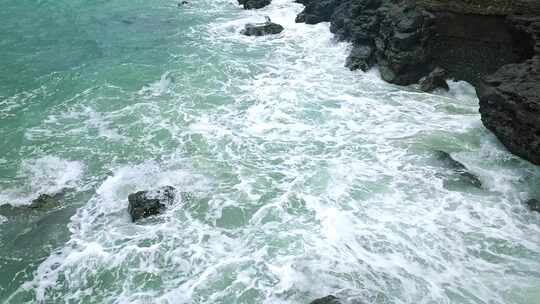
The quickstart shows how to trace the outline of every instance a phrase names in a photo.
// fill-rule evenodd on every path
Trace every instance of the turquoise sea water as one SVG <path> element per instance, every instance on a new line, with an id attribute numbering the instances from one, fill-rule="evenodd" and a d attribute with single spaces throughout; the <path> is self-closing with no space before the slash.
<path id="1" fill-rule="evenodd" d="M 366 303 L 540 303 L 540 215 L 529 212 L 521 201 L 539 194 L 540 170 L 508 153 L 481 124 L 474 89 L 463 83 L 451 83 L 451 93 L 427 94 L 381 82 L 376 71 L 352 73 L 343 67 L 349 44 L 334 41 L 327 24 L 309 25 L 293 23 L 302 6 L 290 0 L 276 0 L 264 10 L 244 11 L 232 0 L 198 0 L 181 9 L 175 1 L 79 0 L 2 0 L 0 20 L 0 206 L 0 303 L 303 303 L 328 294 Z M 169 185 L 193 194 L 193 200 L 177 203 L 161 216 L 133 225 L 126 210 L 128 193 Z M 436 160 L 435 150 L 446 150 L 482 180 L 482 190 L 454 180 L 450 169 Z M 263 21 L 266 14 L 287 29 L 280 35 L 256 38 L 239 35 L 244 23 Z M 60 206 L 41 211 L 24 208 L 41 193 L 64 193 Z"/>

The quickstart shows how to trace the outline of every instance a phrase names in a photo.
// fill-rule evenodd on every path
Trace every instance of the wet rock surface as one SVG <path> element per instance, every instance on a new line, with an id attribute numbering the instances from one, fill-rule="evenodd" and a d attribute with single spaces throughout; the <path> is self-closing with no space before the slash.
<path id="1" fill-rule="evenodd" d="M 246 9 L 259 9 L 264 7 L 270 4 L 271 2 L 271 0 L 238 0 L 239 4 L 243 6 L 245 10 Z"/>
<path id="2" fill-rule="evenodd" d="M 240 32 L 244 35 L 249 36 L 260 36 L 277 34 L 281 33 L 284 29 L 281 25 L 271 22 L 265 22 L 267 23 L 253 24 L 246 24 L 244 29 Z"/>
<path id="3" fill-rule="evenodd" d="M 503 66 L 495 73 L 484 78 L 480 84 L 476 87 L 480 102 L 480 111 L 484 125 L 491 130 L 509 151 L 540 166 L 540 18 L 515 17 L 511 19 L 517 37 L 528 37 L 530 43 L 529 48 L 534 54 L 532 58 L 521 63 L 511 64 Z"/>
<path id="4" fill-rule="evenodd" d="M 346 60 L 346 66 L 352 70 L 356 70 L 359 69 L 365 72 L 373 66 L 375 62 L 374 53 L 375 55 L 374 49 L 370 46 L 365 45 L 363 46 L 358 46 L 354 48 L 349 55 Z"/>
<path id="5" fill-rule="evenodd" d="M 454 159 L 449 153 L 442 151 L 435 151 L 436 159 L 444 166 L 451 170 L 452 174 L 449 176 L 445 182 L 445 186 L 449 187 L 453 183 L 460 183 L 464 184 L 478 188 L 482 188 L 482 183 L 477 176 L 473 174 L 467 169 L 465 165 Z"/>
<path id="6" fill-rule="evenodd" d="M 315 301 L 310 302 L 310 304 L 342 304 L 342 302 L 336 297 L 332 295 L 330 295 L 328 296 L 314 300 Z"/>
<path id="7" fill-rule="evenodd" d="M 128 211 L 131 216 L 133 222 L 144 218 L 162 213 L 167 207 L 173 203 L 176 197 L 176 189 L 171 186 L 165 186 L 153 191 L 141 191 L 128 195 Z"/>
<path id="8" fill-rule="evenodd" d="M 426 77 L 420 81 L 420 89 L 425 92 L 432 92 L 437 89 L 443 89 L 447 91 L 450 89 L 446 81 L 447 74 L 445 70 L 441 68 L 436 68 Z"/>

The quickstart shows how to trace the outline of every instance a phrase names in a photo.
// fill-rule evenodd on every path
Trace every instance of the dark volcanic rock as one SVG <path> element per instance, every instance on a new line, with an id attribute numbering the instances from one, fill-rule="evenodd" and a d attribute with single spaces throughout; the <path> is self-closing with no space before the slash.
<path id="1" fill-rule="evenodd" d="M 470 173 L 466 167 L 461 163 L 452 158 L 450 154 L 446 152 L 442 151 L 436 151 L 436 156 L 439 161 L 445 166 L 452 170 L 459 180 L 460 181 L 475 187 L 477 188 L 481 188 L 482 184 L 480 180 L 474 174 Z"/>
<path id="2" fill-rule="evenodd" d="M 505 16 L 481 16 L 437 11 L 430 13 L 433 15 L 431 29 L 432 33 L 427 48 L 430 63 L 444 68 L 453 79 L 464 80 L 475 85 L 485 76 L 493 73 L 503 65 L 521 61 L 527 58 L 523 51 L 523 45 L 514 38 Z"/>
<path id="3" fill-rule="evenodd" d="M 540 55 L 520 64 L 506 65 L 494 74 L 486 77 L 482 83 L 476 87 L 480 102 L 480 108 L 483 124 L 496 135 L 499 140 L 513 153 L 530 161 L 535 164 L 540 165 Z"/>
<path id="4" fill-rule="evenodd" d="M 330 21 L 330 18 L 338 6 L 342 1 L 338 0 L 306 0 L 302 1 L 296 1 L 303 4 L 307 7 L 300 13 L 303 17 L 297 17 L 297 22 L 304 22 L 308 24 L 315 24 L 321 22 L 325 22 Z"/>
<path id="5" fill-rule="evenodd" d="M 168 186 L 157 189 L 156 191 L 140 191 L 129 195 L 128 198 L 129 205 L 128 206 L 128 211 L 134 221 L 153 215 L 159 214 L 165 210 L 167 206 L 172 204 L 176 196 L 176 188 L 169 186 Z"/>
<path id="6" fill-rule="evenodd" d="M 364 72 L 368 70 L 374 65 L 375 61 L 374 55 L 374 51 L 372 47 L 367 45 L 355 46 L 346 60 L 346 65 L 349 69 L 354 70 L 360 69 Z"/>
<path id="7" fill-rule="evenodd" d="M 239 4 L 242 5 L 243 5 L 244 9 L 259 9 L 264 7 L 270 4 L 271 2 L 271 0 L 238 0 Z"/>
<path id="8" fill-rule="evenodd" d="M 439 68 L 434 69 L 429 75 L 420 81 L 420 86 L 421 90 L 427 92 L 431 92 L 435 90 L 436 89 L 440 88 L 444 89 L 448 91 L 449 87 L 446 81 L 446 79 L 447 75 L 445 70 L 441 68 L 437 67 Z"/>
<path id="9" fill-rule="evenodd" d="M 305 13 L 302 12 L 300 13 L 296 16 L 295 21 L 297 23 L 305 23 L 306 18 L 305 17 Z"/>
<path id="10" fill-rule="evenodd" d="M 340 2 L 329 19 L 331 23 L 331 31 L 336 34 L 338 39 L 351 41 L 355 45 L 349 58 L 361 58 L 357 60 L 350 60 L 348 66 L 352 69 L 358 68 L 367 69 L 376 63 L 379 66 L 382 78 L 393 83 L 406 85 L 417 82 L 428 70 L 427 62 L 428 58 L 425 47 L 429 20 L 422 11 L 416 10 L 413 2 L 407 1 L 398 2 L 387 0 L 351 0 Z"/>
<path id="11" fill-rule="evenodd" d="M 240 32 L 243 34 L 247 36 L 259 36 L 282 33 L 281 32 L 285 29 L 280 25 L 272 22 L 265 22 L 267 23 L 255 24 L 246 24 L 244 29 Z"/>
<path id="12" fill-rule="evenodd" d="M 317 299 L 311 302 L 310 304 L 341 304 L 342 302 L 336 297 L 332 295 L 330 295 L 325 297 Z"/>
<path id="13" fill-rule="evenodd" d="M 484 125 L 491 130 L 509 151 L 540 166 L 540 18 L 515 17 L 508 20 L 514 26 L 515 35 L 523 40 L 524 48 L 528 48 L 528 52 L 535 54 L 532 58 L 521 63 L 505 65 L 493 74 L 486 77 L 476 87 L 480 102 L 480 111 Z"/>
<path id="14" fill-rule="evenodd" d="M 540 212 L 540 201 L 535 199 L 531 199 L 526 202 L 526 203 L 530 210 L 533 211 Z"/>
<path id="15" fill-rule="evenodd" d="M 494 72 L 503 65 L 524 60 L 530 56 L 521 37 L 515 36 L 506 20 L 506 15 L 496 15 L 510 10 L 498 10 L 486 0 L 484 6 L 487 14 L 469 14 L 482 8 L 482 5 L 476 5 L 462 1 L 425 0 L 421 1 L 405 0 L 305 0 L 300 2 L 307 6 L 297 18 L 298 22 L 315 23 L 329 21 L 331 25 L 331 31 L 336 34 L 338 39 L 350 41 L 356 46 L 368 46 L 374 51 L 374 62 L 380 66 L 381 76 L 388 82 L 403 85 L 415 83 L 439 65 L 446 70 L 451 78 L 477 83 L 481 77 Z M 446 10 L 447 5 L 453 10 Z M 358 68 L 353 64 L 351 68 Z"/>

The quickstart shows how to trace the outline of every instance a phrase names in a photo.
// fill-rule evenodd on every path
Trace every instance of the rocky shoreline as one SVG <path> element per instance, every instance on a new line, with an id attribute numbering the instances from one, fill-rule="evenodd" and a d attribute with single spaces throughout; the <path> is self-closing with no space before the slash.
<path id="1" fill-rule="evenodd" d="M 445 70 L 449 78 L 467 81 L 476 87 L 480 102 L 480 111 L 484 125 L 495 134 L 510 152 L 540 166 L 540 76 L 540 3 L 529 0 L 374 0 L 296 0 L 305 5 L 305 9 L 298 15 L 296 21 L 311 24 L 330 21 L 330 29 L 338 39 L 352 42 L 353 47 L 346 64 L 349 68 L 367 70 L 377 65 L 384 80 L 399 85 L 408 85 L 419 82 L 422 78 L 439 68 Z"/>

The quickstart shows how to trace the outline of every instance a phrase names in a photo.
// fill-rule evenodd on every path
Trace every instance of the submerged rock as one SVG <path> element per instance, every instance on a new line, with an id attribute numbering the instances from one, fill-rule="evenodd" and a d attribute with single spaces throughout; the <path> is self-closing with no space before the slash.
<path id="1" fill-rule="evenodd" d="M 305 17 L 305 13 L 303 12 L 300 13 L 296 16 L 295 21 L 297 23 L 304 23 L 306 19 Z"/>
<path id="2" fill-rule="evenodd" d="M 166 208 L 174 202 L 176 195 L 176 189 L 171 186 L 166 186 L 153 191 L 141 191 L 128 195 L 128 211 L 133 221 L 137 221 L 137 220 L 162 213 Z"/>
<path id="3" fill-rule="evenodd" d="M 29 204 L 28 208 L 33 209 L 43 210 L 47 209 L 51 209 L 59 205 L 60 203 L 59 201 L 63 195 L 62 193 L 58 193 L 58 194 L 51 195 L 47 194 L 42 194 L 37 197 L 39 198 L 34 199 L 30 205 Z"/>
<path id="4" fill-rule="evenodd" d="M 436 67 L 428 76 L 421 80 L 420 85 L 421 90 L 425 92 L 432 92 L 437 89 L 441 88 L 447 91 L 450 89 L 446 81 L 447 75 L 446 71 L 440 67 Z"/>
<path id="5" fill-rule="evenodd" d="M 257 24 L 246 24 L 244 29 L 240 32 L 244 35 L 249 36 L 260 36 L 281 33 L 284 29 L 281 25 L 274 23 L 270 21 L 266 21 L 268 22 Z"/>
<path id="6" fill-rule="evenodd" d="M 270 4 L 271 2 L 271 0 L 238 0 L 239 4 L 242 5 L 243 5 L 244 9 L 259 9 L 264 7 Z"/>
<path id="7" fill-rule="evenodd" d="M 482 188 L 482 183 L 474 174 L 470 173 L 466 167 L 463 164 L 451 157 L 449 153 L 442 151 L 436 151 L 436 156 L 439 161 L 445 166 L 451 169 L 457 176 L 459 180 L 474 187 L 478 188 Z"/>
<path id="8" fill-rule="evenodd" d="M 310 304 L 342 304 L 342 302 L 336 297 L 332 295 L 330 295 L 325 297 L 317 299 L 311 302 Z"/>
<path id="9" fill-rule="evenodd" d="M 50 210 L 60 206 L 61 202 L 65 195 L 65 189 L 60 192 L 55 194 L 41 194 L 28 205 L 20 205 L 0 204 L 0 215 L 7 217 L 18 216 L 22 215 L 35 214 L 39 214 L 49 212 Z"/>
<path id="10" fill-rule="evenodd" d="M 536 199 L 531 199 L 527 201 L 526 202 L 526 203 L 530 210 L 533 211 L 540 212 L 540 201 Z"/>

